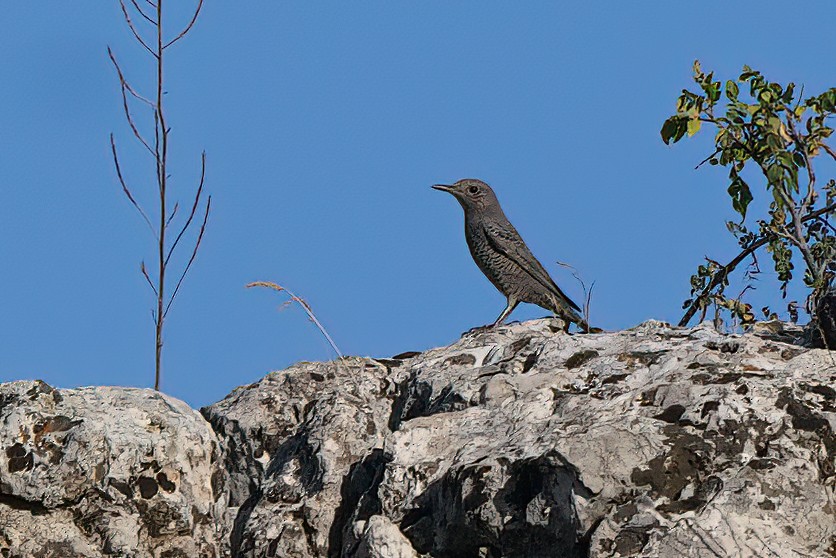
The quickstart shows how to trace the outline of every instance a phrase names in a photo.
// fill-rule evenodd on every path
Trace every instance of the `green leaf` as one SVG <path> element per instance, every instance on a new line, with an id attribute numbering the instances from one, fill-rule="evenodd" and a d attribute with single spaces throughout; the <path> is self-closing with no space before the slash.
<path id="1" fill-rule="evenodd" d="M 676 132 L 673 138 L 673 142 L 677 142 L 684 136 L 687 131 L 687 127 L 688 119 L 686 118 L 679 118 L 677 122 L 677 127 Z"/>
<path id="2" fill-rule="evenodd" d="M 759 75 L 759 72 L 753 70 L 748 66 L 744 65 L 741 75 L 739 77 L 739 81 L 744 81 L 748 80 L 753 77 Z"/>
<path id="3" fill-rule="evenodd" d="M 783 174 L 783 170 L 779 165 L 773 164 L 766 167 L 766 175 L 770 186 L 775 186 L 782 182 Z"/>
<path id="4" fill-rule="evenodd" d="M 676 133 L 678 125 L 678 117 L 674 116 L 667 119 L 664 123 L 662 127 L 660 132 L 662 139 L 665 144 L 670 144 L 672 139 Z"/>
<path id="5" fill-rule="evenodd" d="M 705 88 L 706 93 L 709 99 L 712 103 L 716 103 L 719 99 L 721 95 L 721 86 L 720 82 L 710 82 Z"/>
<path id="6" fill-rule="evenodd" d="M 701 121 L 697 118 L 693 118 L 688 121 L 687 126 L 687 133 L 689 137 L 695 135 L 699 130 L 701 126 Z"/>
<path id="7" fill-rule="evenodd" d="M 728 189 L 728 192 L 732 199 L 733 209 L 741 215 L 741 220 L 745 220 L 747 209 L 753 198 L 748 185 L 734 170 L 731 177 L 732 181 Z"/>
<path id="8" fill-rule="evenodd" d="M 678 142 L 685 134 L 688 130 L 689 117 L 686 115 L 678 114 L 667 119 L 663 125 L 660 133 L 663 141 L 667 144 Z"/>
<path id="9" fill-rule="evenodd" d="M 802 168 L 806 167 L 806 163 L 804 157 L 802 153 L 798 151 L 794 151 L 796 152 L 793 152 L 792 157 L 794 162 L 797 166 Z"/>
<path id="10" fill-rule="evenodd" d="M 726 94 L 730 101 L 736 102 L 739 94 L 739 90 L 738 86 L 735 81 L 728 80 L 726 84 Z"/>
<path id="11" fill-rule="evenodd" d="M 782 101 L 785 103 L 791 103 L 793 99 L 794 95 L 794 91 L 795 85 L 794 83 L 790 82 L 787 86 L 782 97 Z"/>
<path id="12" fill-rule="evenodd" d="M 776 157 L 780 165 L 790 172 L 795 168 L 795 163 L 792 154 L 785 151 L 780 153 Z"/>

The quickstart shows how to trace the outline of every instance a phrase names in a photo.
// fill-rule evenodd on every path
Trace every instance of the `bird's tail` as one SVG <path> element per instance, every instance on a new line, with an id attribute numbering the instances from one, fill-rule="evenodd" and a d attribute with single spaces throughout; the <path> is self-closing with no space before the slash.
<path id="1" fill-rule="evenodd" d="M 580 331 L 587 333 L 599 333 L 603 331 L 602 329 L 590 326 L 580 313 L 570 306 L 562 301 L 558 300 L 555 309 L 557 315 L 567 323 L 566 327 L 567 331 L 569 326 L 572 323 L 576 324 Z"/>

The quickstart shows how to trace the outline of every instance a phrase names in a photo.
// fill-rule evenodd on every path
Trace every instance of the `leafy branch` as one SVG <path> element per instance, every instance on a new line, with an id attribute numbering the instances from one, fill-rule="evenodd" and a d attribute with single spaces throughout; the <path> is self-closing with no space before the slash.
<path id="1" fill-rule="evenodd" d="M 814 320 L 822 321 L 823 300 L 829 295 L 834 276 L 833 260 L 836 255 L 836 228 L 829 222 L 836 208 L 836 182 L 832 179 L 820 186 L 814 168 L 814 158 L 824 155 L 836 160 L 836 152 L 825 142 L 834 132 L 828 121 L 836 112 L 836 88 L 832 88 L 819 95 L 803 99 L 793 83 L 783 85 L 769 81 L 759 72 L 745 66 L 737 80 L 716 81 L 712 72 L 704 73 L 698 61 L 694 63 L 694 79 L 699 91 L 683 90 L 677 102 L 677 113 L 665 121 L 661 129 L 662 138 L 666 145 L 694 135 L 706 124 L 715 128 L 714 150 L 698 167 L 705 163 L 728 168 L 728 192 L 734 209 L 740 216 L 740 222 L 728 222 L 727 226 L 737 239 L 741 252 L 726 264 L 714 262 L 701 266 L 691 280 L 691 296 L 682 306 L 686 311 L 679 324 L 685 327 L 697 312 L 713 302 L 718 303 L 739 316 L 742 311 L 749 317 L 751 309 L 738 299 L 727 299 L 723 294 L 729 275 L 744 261 L 755 258 L 757 251 L 764 247 L 771 254 L 783 298 L 794 271 L 793 253 L 801 254 L 804 264 L 803 282 L 810 290 L 807 308 Z M 742 175 L 747 165 L 755 167 L 771 199 L 766 215 L 756 220 L 757 228 L 751 229 L 744 225 L 753 195 L 749 182 Z"/>

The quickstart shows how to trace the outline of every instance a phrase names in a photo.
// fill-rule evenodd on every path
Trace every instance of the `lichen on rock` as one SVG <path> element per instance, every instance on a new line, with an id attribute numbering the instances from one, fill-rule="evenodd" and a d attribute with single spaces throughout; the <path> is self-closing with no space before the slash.
<path id="1" fill-rule="evenodd" d="M 226 512 L 223 495 L 212 492 L 211 476 L 222 474 L 217 437 L 200 415 L 182 402 L 147 389 L 104 387 L 58 390 L 42 382 L 17 382 L 0 385 L 0 445 L 5 451 L 0 456 L 0 552 L 4 556 L 90 556 L 194 556 L 223 556 L 224 547 L 218 526 Z"/>

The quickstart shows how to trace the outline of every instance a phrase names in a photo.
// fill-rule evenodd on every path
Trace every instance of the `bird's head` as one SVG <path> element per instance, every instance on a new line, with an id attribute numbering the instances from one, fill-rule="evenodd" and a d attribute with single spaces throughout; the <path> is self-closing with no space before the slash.
<path id="1" fill-rule="evenodd" d="M 482 181 L 477 179 L 462 179 L 451 185 L 435 184 L 432 188 L 450 193 L 458 200 L 466 212 L 471 211 L 483 212 L 499 208 L 499 203 L 493 191 L 489 185 Z"/>

